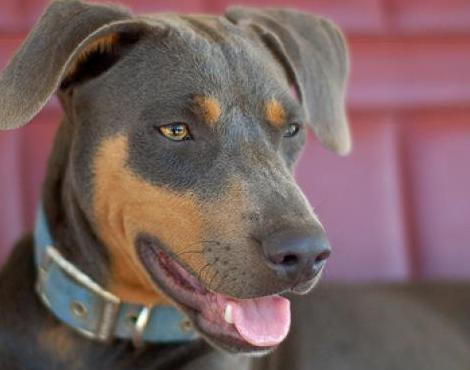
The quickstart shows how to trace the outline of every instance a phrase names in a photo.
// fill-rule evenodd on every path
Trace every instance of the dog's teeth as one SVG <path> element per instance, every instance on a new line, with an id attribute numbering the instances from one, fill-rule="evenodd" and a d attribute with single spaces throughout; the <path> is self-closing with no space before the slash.
<path id="1" fill-rule="evenodd" d="M 225 321 L 229 324 L 233 324 L 233 306 L 230 304 L 228 304 L 225 309 L 224 317 Z"/>

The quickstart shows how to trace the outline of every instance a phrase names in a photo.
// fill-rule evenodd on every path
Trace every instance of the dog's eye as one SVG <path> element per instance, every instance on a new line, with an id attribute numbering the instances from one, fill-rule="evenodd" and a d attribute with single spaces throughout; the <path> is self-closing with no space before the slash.
<path id="1" fill-rule="evenodd" d="M 297 123 L 292 123 L 290 124 L 289 124 L 284 133 L 284 137 L 288 138 L 291 137 L 295 136 L 299 131 L 300 129 L 300 125 Z"/>
<path id="2" fill-rule="evenodd" d="M 192 138 L 189 129 L 186 124 L 182 123 L 174 123 L 158 127 L 161 134 L 167 138 L 174 141 L 178 141 L 191 140 Z"/>

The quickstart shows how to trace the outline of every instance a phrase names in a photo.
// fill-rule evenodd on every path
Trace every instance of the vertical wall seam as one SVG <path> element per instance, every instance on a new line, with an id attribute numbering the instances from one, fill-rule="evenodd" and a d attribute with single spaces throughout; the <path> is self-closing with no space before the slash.
<path id="1" fill-rule="evenodd" d="M 408 127 L 405 116 L 403 114 L 397 114 L 397 121 L 399 122 L 397 126 L 397 144 L 398 148 L 397 152 L 399 167 L 400 165 L 399 177 L 400 187 L 402 195 L 401 198 L 401 205 L 404 229 L 407 247 L 408 262 L 410 274 L 410 279 L 415 280 L 422 277 L 422 255 L 417 231 L 418 227 L 416 220 L 416 215 L 414 207 L 415 203 L 414 193 L 412 168 L 411 164 L 412 156 L 409 140 L 407 136 Z"/>

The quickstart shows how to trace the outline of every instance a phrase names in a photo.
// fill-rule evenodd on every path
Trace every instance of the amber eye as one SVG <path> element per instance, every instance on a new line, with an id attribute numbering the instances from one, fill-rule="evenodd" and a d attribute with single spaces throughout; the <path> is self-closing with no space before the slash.
<path id="1" fill-rule="evenodd" d="M 182 123 L 174 123 L 170 124 L 158 127 L 159 130 L 161 134 L 167 138 L 172 140 L 174 141 L 178 141 L 191 140 L 192 138 L 189 129 L 186 124 Z"/>
<path id="2" fill-rule="evenodd" d="M 300 125 L 296 123 L 292 123 L 288 125 L 284 133 L 284 137 L 288 138 L 291 137 L 295 136 L 299 131 L 300 129 Z"/>

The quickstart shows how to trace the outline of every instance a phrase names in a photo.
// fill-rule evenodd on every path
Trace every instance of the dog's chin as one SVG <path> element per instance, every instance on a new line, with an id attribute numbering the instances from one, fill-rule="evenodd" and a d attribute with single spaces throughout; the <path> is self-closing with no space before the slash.
<path id="1" fill-rule="evenodd" d="M 290 324 L 290 309 L 288 300 L 277 295 L 243 300 L 223 295 L 206 289 L 199 280 L 193 276 L 152 239 L 148 238 L 139 238 L 136 243 L 137 252 L 142 263 L 158 287 L 173 300 L 188 317 L 196 330 L 213 346 L 229 352 L 257 356 L 265 355 L 270 352 L 280 344 L 287 335 Z M 234 313 L 227 314 L 227 305 L 232 305 Z"/>

